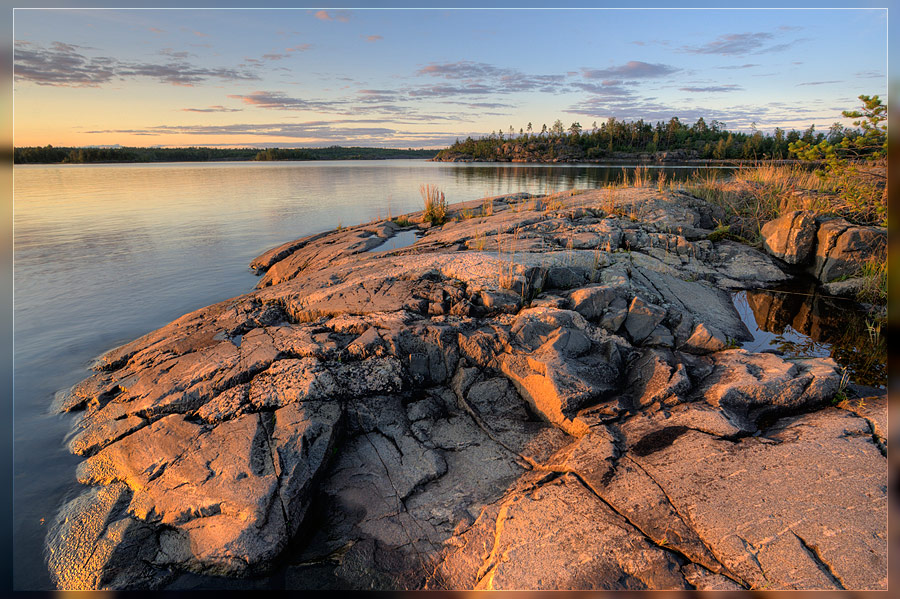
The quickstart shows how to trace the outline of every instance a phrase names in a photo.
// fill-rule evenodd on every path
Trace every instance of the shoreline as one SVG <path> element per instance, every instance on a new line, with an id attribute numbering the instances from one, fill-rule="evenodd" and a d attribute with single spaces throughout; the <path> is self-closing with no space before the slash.
<path id="1" fill-rule="evenodd" d="M 421 587 L 416 572 L 428 565 L 427 588 L 470 588 L 485 584 L 466 549 L 488 538 L 496 548 L 549 542 L 561 564 L 588 549 L 610 569 L 652 588 L 754 588 L 773 575 L 783 587 L 787 570 L 762 573 L 747 568 L 743 551 L 713 540 L 717 517 L 739 526 L 742 512 L 728 503 L 759 490 L 788 511 L 792 494 L 805 493 L 821 504 L 820 522 L 848 508 L 830 504 L 814 473 L 773 494 L 760 482 L 768 459 L 787 460 L 802 472 L 841 442 L 831 433 L 837 421 L 876 428 L 874 444 L 861 441 L 860 478 L 883 460 L 882 399 L 868 398 L 866 407 L 832 407 L 841 379 L 831 359 L 789 360 L 732 348 L 749 334 L 724 291 L 786 281 L 782 267 L 765 254 L 729 240 L 711 242 L 714 210 L 697 199 L 644 187 L 535 197 L 517 194 L 450 206 L 445 225 L 428 225 L 421 211 L 405 217 L 426 234 L 412 245 L 369 255 L 402 228 L 387 220 L 315 234 L 274 248 L 250 263 L 264 273 L 254 291 L 193 312 L 100 357 L 96 373 L 59 400 L 58 408 L 83 413 L 69 448 L 85 458 L 77 471 L 80 483 L 97 485 L 65 506 L 53 527 L 51 568 L 60 588 L 165 588 L 189 573 L 236 576 L 263 573 L 297 534 L 306 539 L 299 561 L 288 567 L 288 579 L 311 588 L 360 584 L 395 590 Z M 682 460 L 700 449 L 751 467 L 752 475 L 704 508 L 679 480 L 701 475 Z M 528 588 L 582 588 L 564 573 L 516 554 L 515 560 L 491 562 L 491 586 L 509 577 Z M 843 580 L 881 585 L 878 568 L 852 573 L 839 565 L 857 546 L 840 549 L 806 529 L 800 533 L 834 563 Z M 498 513 L 512 513 L 536 525 L 494 536 Z M 635 484 L 651 507 L 660 488 L 666 496 L 657 507 L 628 512 Z M 629 564 L 636 543 L 652 563 L 638 576 Z M 757 433 L 779 436 L 789 452 L 781 455 L 757 440 Z M 578 538 L 541 524 L 551 515 L 565 521 Z M 826 588 L 812 566 L 801 588 Z M 667 478 L 659 460 L 683 464 L 679 475 Z M 90 545 L 99 556 L 83 563 L 69 559 Z M 800 547 L 786 550 L 796 563 L 810 559 Z M 690 522 L 673 515 L 686 509 L 698 515 Z M 74 526 L 88 533 L 64 542 Z M 812 426 L 815 436 L 790 436 Z M 878 527 L 862 513 L 859 526 Z M 130 543 L 152 538 L 151 549 Z M 302 565 L 323 559 L 333 567 Z"/>

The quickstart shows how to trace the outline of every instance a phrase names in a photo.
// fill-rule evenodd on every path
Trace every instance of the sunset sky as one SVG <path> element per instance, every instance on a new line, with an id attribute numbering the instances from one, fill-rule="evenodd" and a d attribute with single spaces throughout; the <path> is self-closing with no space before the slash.
<path id="1" fill-rule="evenodd" d="M 512 128 L 579 122 L 586 129 L 611 117 L 627 120 L 716 119 L 735 130 L 816 127 L 823 130 L 841 118 L 840 111 L 858 107 L 857 95 L 887 95 L 887 11 L 883 9 L 819 10 L 662 10 L 406 10 L 231 10 L 17 9 L 14 14 L 15 145 L 252 146 L 280 147 L 346 145 L 393 147 L 443 147 L 457 139 Z"/>

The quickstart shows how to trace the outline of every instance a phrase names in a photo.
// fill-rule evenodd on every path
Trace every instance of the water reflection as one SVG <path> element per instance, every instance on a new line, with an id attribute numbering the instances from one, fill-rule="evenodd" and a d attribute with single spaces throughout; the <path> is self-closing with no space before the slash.
<path id="1" fill-rule="evenodd" d="M 636 165 L 521 165 L 508 163 L 483 165 L 479 163 L 468 163 L 464 165 L 454 164 L 454 178 L 469 185 L 481 182 L 488 182 L 496 186 L 515 187 L 519 190 L 540 193 L 573 188 L 595 188 L 634 180 Z M 731 172 L 731 168 L 709 167 L 693 164 L 668 164 L 664 166 L 642 165 L 643 177 L 654 182 L 663 175 L 666 181 L 685 181 L 696 173 L 704 177 L 709 171 L 715 171 L 721 176 Z"/>
<path id="2" fill-rule="evenodd" d="M 886 338 L 881 329 L 882 321 L 864 310 L 860 305 L 852 301 L 818 294 L 814 285 L 795 284 L 774 289 L 739 292 L 733 300 L 745 323 L 754 335 L 754 340 L 742 346 L 750 351 L 776 351 L 788 357 L 831 357 L 849 372 L 850 380 L 859 384 L 885 388 L 887 381 L 887 349 Z"/>

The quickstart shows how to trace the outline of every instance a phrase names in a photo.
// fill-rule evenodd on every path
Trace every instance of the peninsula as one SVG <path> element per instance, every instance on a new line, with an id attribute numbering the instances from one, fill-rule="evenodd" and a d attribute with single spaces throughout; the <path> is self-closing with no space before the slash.
<path id="1" fill-rule="evenodd" d="M 722 234 L 722 223 L 735 223 L 721 206 L 681 190 L 643 184 L 541 196 L 517 194 L 446 206 L 441 195 L 426 211 L 308 236 L 270 250 L 251 263 L 263 275 L 255 291 L 193 312 L 99 358 L 93 375 L 58 398 L 57 409 L 80 414 L 68 447 L 83 459 L 76 473 L 85 490 L 62 508 L 48 534 L 49 568 L 60 589 L 296 588 L 305 589 L 887 589 L 887 403 L 884 391 L 850 384 L 831 358 L 794 359 L 740 348 L 750 336 L 727 292 L 771 286 L 804 273 L 826 283 L 853 281 L 868 257 L 884 251 L 885 229 L 795 210 L 766 223 L 762 249 Z M 387 245 L 406 235 L 412 243 Z"/>

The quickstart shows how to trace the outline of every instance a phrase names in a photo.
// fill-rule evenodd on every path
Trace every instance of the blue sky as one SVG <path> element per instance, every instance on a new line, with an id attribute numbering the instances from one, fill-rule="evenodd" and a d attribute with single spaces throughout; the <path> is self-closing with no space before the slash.
<path id="1" fill-rule="evenodd" d="M 588 128 L 611 117 L 628 120 L 716 119 L 735 130 L 818 127 L 826 130 L 844 110 L 858 107 L 858 94 L 887 96 L 887 13 L 884 9 L 608 10 L 458 10 L 350 10 L 313 8 L 294 10 L 16 10 L 15 15 L 15 145 L 139 145 L 316 146 L 339 144 L 396 147 L 443 147 L 458 137 L 483 135 L 498 129 L 550 126 L 556 119 Z"/>

